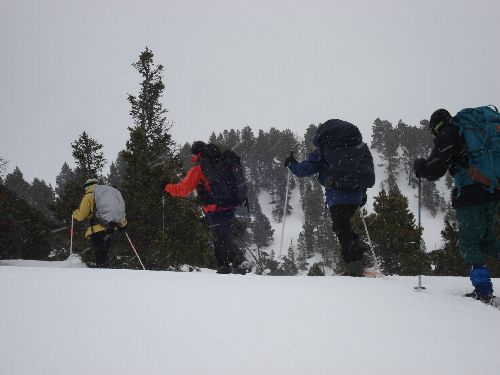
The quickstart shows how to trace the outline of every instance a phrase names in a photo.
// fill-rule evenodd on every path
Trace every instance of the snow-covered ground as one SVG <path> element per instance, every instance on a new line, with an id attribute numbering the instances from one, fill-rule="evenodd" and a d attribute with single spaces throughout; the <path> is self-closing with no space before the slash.
<path id="1" fill-rule="evenodd" d="M 44 262 L 30 263 L 42 267 L 15 267 L 26 262 L 1 262 L 0 271 L 0 374 L 17 375 L 83 375 L 248 374 L 440 374 L 500 374 L 500 310 L 460 296 L 470 289 L 468 278 L 450 277 L 424 277 L 425 291 L 414 291 L 417 279 L 413 277 L 389 277 L 381 279 L 338 277 L 276 277 L 249 275 L 217 275 L 211 272 L 182 273 L 74 268 L 46 268 Z M 495 288 L 500 289 L 500 279 L 494 279 Z"/>

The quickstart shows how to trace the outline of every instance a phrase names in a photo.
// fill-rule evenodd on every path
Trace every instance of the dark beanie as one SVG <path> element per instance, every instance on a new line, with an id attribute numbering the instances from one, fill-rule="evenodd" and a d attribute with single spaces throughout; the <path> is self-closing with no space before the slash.
<path id="1" fill-rule="evenodd" d="M 202 141 L 195 141 L 192 146 L 191 149 L 191 154 L 193 155 L 197 155 L 201 154 L 204 150 L 206 146 L 206 144 Z"/>
<path id="2" fill-rule="evenodd" d="M 433 129 L 442 122 L 442 123 L 446 124 L 449 120 L 451 117 L 450 113 L 445 109 L 439 109 L 432 113 L 429 123 L 429 129 Z"/>

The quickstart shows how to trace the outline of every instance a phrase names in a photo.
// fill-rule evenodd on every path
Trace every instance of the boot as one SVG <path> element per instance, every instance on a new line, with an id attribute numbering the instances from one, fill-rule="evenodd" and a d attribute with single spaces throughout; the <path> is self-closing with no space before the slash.
<path id="1" fill-rule="evenodd" d="M 231 272 L 231 266 L 228 264 L 227 264 L 219 267 L 216 272 L 218 274 L 230 274 Z"/>
<path id="2" fill-rule="evenodd" d="M 473 265 L 473 266 L 470 272 L 470 278 L 471 282 L 475 289 L 472 293 L 469 293 L 472 298 L 478 299 L 484 302 L 484 299 L 491 300 L 493 293 L 493 288 L 488 268 L 481 264 Z"/>
<path id="3" fill-rule="evenodd" d="M 492 293 L 490 294 L 482 294 L 480 293 L 475 289 L 473 292 L 465 294 L 465 297 L 469 297 L 478 300 L 487 304 L 490 304 L 495 297 Z"/>
<path id="4" fill-rule="evenodd" d="M 345 271 L 342 276 L 363 277 L 364 275 L 364 263 L 362 259 L 356 261 L 345 263 Z"/>

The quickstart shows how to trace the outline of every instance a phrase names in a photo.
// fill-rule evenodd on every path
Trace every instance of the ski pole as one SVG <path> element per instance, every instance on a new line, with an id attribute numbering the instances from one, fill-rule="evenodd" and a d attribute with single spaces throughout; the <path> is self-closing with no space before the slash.
<path id="1" fill-rule="evenodd" d="M 74 225 L 74 218 L 72 217 L 71 221 L 70 238 L 70 246 L 69 263 L 69 267 L 72 268 L 72 258 L 73 250 L 72 252 L 73 243 Z"/>
<path id="2" fill-rule="evenodd" d="M 146 270 L 142 262 L 142 261 L 139 256 L 138 253 L 135 248 L 129 236 L 127 231 L 125 231 L 125 234 L 132 248 L 140 263 L 144 271 L 145 270 Z"/>
<path id="3" fill-rule="evenodd" d="M 249 247 L 250 245 L 244 240 L 242 236 L 241 236 L 235 231 L 233 231 L 236 235 L 248 248 L 246 249 L 252 256 L 256 262 L 259 267 L 263 268 L 261 263 L 260 262 L 256 257 L 252 251 Z"/>
<path id="4" fill-rule="evenodd" d="M 163 193 L 162 196 L 162 250 L 165 251 L 165 193 Z"/>
<path id="5" fill-rule="evenodd" d="M 371 254 L 373 258 L 376 270 L 379 272 L 381 272 L 381 267 L 378 259 L 375 253 L 373 245 L 369 234 L 364 216 L 363 216 L 361 212 L 361 217 L 365 231 L 369 245 L 371 250 Z"/>
<path id="6" fill-rule="evenodd" d="M 419 177 L 418 180 L 418 226 L 420 234 L 419 239 L 419 250 L 421 250 L 421 240 L 422 242 L 421 233 L 421 177 Z M 418 286 L 414 287 L 417 290 L 421 290 L 426 289 L 426 288 L 422 286 L 422 277 L 421 272 L 419 272 L 418 279 Z M 419 269 L 421 265 L 422 264 L 419 264 Z"/>
<path id="7" fill-rule="evenodd" d="M 286 186 L 285 197 L 284 209 L 283 212 L 282 227 L 280 241 L 279 256 L 281 256 L 283 244 L 284 234 L 285 230 L 286 214 L 288 203 L 289 183 L 290 181 L 291 171 L 288 167 Z M 293 151 L 290 151 L 290 157 L 294 158 L 293 157 Z"/>

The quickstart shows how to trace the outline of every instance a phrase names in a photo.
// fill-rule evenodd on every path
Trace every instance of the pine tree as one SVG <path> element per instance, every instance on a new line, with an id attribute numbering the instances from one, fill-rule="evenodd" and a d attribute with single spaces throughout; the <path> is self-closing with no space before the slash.
<path id="1" fill-rule="evenodd" d="M 257 205 L 253 207 L 255 207 L 255 216 L 252 221 L 250 225 L 253 235 L 253 242 L 259 250 L 268 246 L 272 242 L 274 232 L 267 217 L 262 213 L 260 206 L 257 201 Z"/>
<path id="2" fill-rule="evenodd" d="M 4 158 L 0 157 L 0 182 L 1 184 L 3 180 L 3 176 L 6 170 L 8 163 Z"/>
<path id="3" fill-rule="evenodd" d="M 296 262 L 295 252 L 294 247 L 292 242 L 291 242 L 288 249 L 287 256 L 283 256 L 283 262 L 280 268 L 281 270 L 281 274 L 284 275 L 289 276 L 293 276 L 298 274 L 298 268 Z"/>
<path id="4" fill-rule="evenodd" d="M 163 66 L 154 64 L 152 51 L 147 48 L 140 54 L 139 60 L 132 65 L 142 76 L 141 89 L 137 96 L 129 95 L 128 100 L 131 105 L 130 113 L 134 123 L 134 127 L 129 127 L 130 138 L 127 142 L 123 157 L 126 163 L 126 178 L 122 185 L 125 199 L 128 206 L 127 211 L 130 233 L 143 253 L 143 261 L 148 269 L 162 269 L 187 263 L 194 265 L 208 265 L 211 260 L 208 242 L 208 231 L 206 225 L 196 216 L 197 209 L 192 202 L 167 196 L 165 200 L 164 212 L 162 208 L 162 190 L 159 183 L 166 178 L 174 183 L 182 171 L 181 163 L 174 151 L 174 145 L 169 132 L 170 126 L 167 122 L 165 115 L 167 111 L 160 101 L 165 88 L 163 81 Z M 165 230 L 163 234 L 163 217 L 166 217 Z"/>
<path id="5" fill-rule="evenodd" d="M 306 275 L 311 276 L 325 276 L 325 274 L 320 264 L 318 263 L 314 263 L 309 270 L 308 274 Z"/>
<path id="6" fill-rule="evenodd" d="M 191 144 L 187 143 L 185 143 L 183 147 L 180 150 L 179 154 L 179 158 L 181 162 L 183 167 L 186 171 L 190 169 L 193 165 L 190 160 L 191 160 Z"/>
<path id="7" fill-rule="evenodd" d="M 55 192 L 58 197 L 59 197 L 63 194 L 68 183 L 70 183 L 75 177 L 73 170 L 70 168 L 66 162 L 64 162 L 61 168 L 61 172 L 59 174 L 56 178 L 56 183 Z"/>
<path id="8" fill-rule="evenodd" d="M 5 182 L 5 187 L 14 193 L 19 197 L 27 201 L 29 197 L 29 191 L 30 185 L 24 178 L 23 174 L 19 168 L 20 167 L 16 167 L 13 172 L 6 175 Z"/>
<path id="9" fill-rule="evenodd" d="M 421 186 L 421 199 L 422 207 L 426 207 L 434 218 L 438 211 L 443 211 L 446 206 L 444 198 L 440 195 L 437 189 L 436 185 L 434 181 L 429 181 L 423 178 Z"/>
<path id="10" fill-rule="evenodd" d="M 399 139 L 399 133 L 392 125 L 389 121 L 383 120 L 377 118 L 374 122 L 372 129 L 373 130 L 371 147 L 379 152 L 384 162 L 386 168 L 387 182 L 390 189 L 396 188 L 396 181 L 398 174 L 399 161 L 398 157 Z"/>
<path id="11" fill-rule="evenodd" d="M 379 259 L 386 274 L 413 275 L 429 272 L 430 267 L 429 260 L 423 248 L 421 240 L 421 231 L 415 224 L 415 219 L 408 207 L 408 199 L 402 195 L 399 189 L 391 189 L 388 194 L 383 188 L 375 199 L 374 206 L 374 213 L 366 218 L 367 224 L 375 250 L 376 254 Z M 390 232 L 390 236 L 386 235 Z"/>
<path id="12" fill-rule="evenodd" d="M 440 232 L 444 241 L 444 245 L 441 249 L 432 251 L 430 254 L 431 261 L 434 267 L 434 275 L 453 276 L 467 276 L 470 268 L 464 261 L 458 249 L 458 224 L 455 212 L 455 210 L 450 207 L 447 212 L 444 223 L 445 224 L 444 229 Z"/>
<path id="13" fill-rule="evenodd" d="M 31 205 L 37 209 L 41 212 L 48 218 L 53 219 L 54 215 L 50 208 L 53 206 L 55 199 L 55 195 L 54 191 L 51 186 L 46 184 L 44 180 L 39 180 L 38 178 L 34 178 L 33 182 L 30 187 L 28 192 Z"/>
<path id="14" fill-rule="evenodd" d="M 120 152 L 117 157 L 116 161 L 111 164 L 109 173 L 107 179 L 108 184 L 120 190 L 124 181 L 126 177 L 125 172 L 126 174 L 126 163 L 123 156 L 123 152 Z"/>
<path id="15" fill-rule="evenodd" d="M 71 145 L 72 149 L 73 149 L 72 154 L 75 159 L 77 167 L 76 167 L 75 171 L 80 180 L 85 180 L 91 178 L 102 178 L 102 170 L 106 162 L 106 161 L 101 150 L 104 147 L 92 138 L 84 131 Z"/>
<path id="16" fill-rule="evenodd" d="M 50 231 L 54 228 L 53 224 L 39 211 L 31 207 L 28 202 L 12 191 L 7 189 L 4 185 L 0 185 L 0 219 L 0 253 L 0 259 L 27 259 L 46 260 L 51 250 L 51 246 L 49 240 Z"/>
<path id="17" fill-rule="evenodd" d="M 55 190 L 56 194 L 56 198 L 52 209 L 55 213 L 58 220 L 68 224 L 71 222 L 71 215 L 74 208 L 78 206 L 82 198 L 83 192 L 82 185 L 85 180 L 82 175 L 78 176 L 65 162 L 62 166 L 61 171 L 56 178 L 56 185 Z"/>

